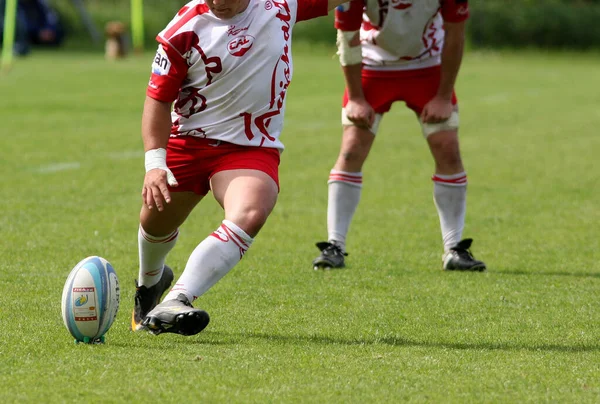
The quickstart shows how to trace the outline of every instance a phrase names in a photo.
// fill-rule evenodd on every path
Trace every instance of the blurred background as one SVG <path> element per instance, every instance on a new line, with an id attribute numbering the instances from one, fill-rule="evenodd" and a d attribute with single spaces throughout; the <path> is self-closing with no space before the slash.
<path id="1" fill-rule="evenodd" d="M 471 48 L 534 48 L 587 50 L 600 48 L 600 0 L 489 0 L 485 1 L 470 1 L 471 17 L 468 26 L 468 43 Z M 131 7 L 137 0 L 18 0 L 16 54 L 25 55 L 33 48 L 40 46 L 56 46 L 80 49 L 102 49 L 104 45 L 105 27 L 108 22 L 118 21 L 124 24 L 127 39 L 131 47 Z M 186 1 L 141 0 L 137 3 L 143 5 L 143 37 L 133 41 L 147 48 L 155 48 L 154 37 Z M 334 44 L 333 12 L 329 16 L 298 25 L 295 30 L 295 40 L 316 43 Z M 0 14 L 4 12 L 6 0 L 0 0 Z"/>

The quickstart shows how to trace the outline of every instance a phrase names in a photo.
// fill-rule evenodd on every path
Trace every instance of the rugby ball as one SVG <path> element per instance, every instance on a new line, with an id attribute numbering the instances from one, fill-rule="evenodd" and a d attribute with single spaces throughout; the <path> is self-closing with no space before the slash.
<path id="1" fill-rule="evenodd" d="M 114 321 L 118 311 L 120 300 L 120 291 L 118 279 L 115 271 L 111 264 L 103 258 L 96 256 L 90 256 L 79 262 L 71 271 L 63 288 L 62 301 L 62 315 L 64 323 L 67 329 L 77 342 L 93 343 L 104 342 L 104 336 Z"/>

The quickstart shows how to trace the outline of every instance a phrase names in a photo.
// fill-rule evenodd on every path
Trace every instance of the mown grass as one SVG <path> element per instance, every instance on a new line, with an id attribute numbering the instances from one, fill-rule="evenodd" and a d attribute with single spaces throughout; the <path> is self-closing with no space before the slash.
<path id="1" fill-rule="evenodd" d="M 280 180 L 282 191 L 274 213 L 241 264 L 196 303 L 211 313 L 212 324 L 196 337 L 136 335 L 127 330 L 137 272 L 137 228 L 143 165 L 139 118 L 153 54 L 108 64 L 100 54 L 38 51 L 16 63 L 11 73 L 0 76 L 0 164 L 2 176 L 0 206 L 0 396 L 3 402 L 192 402 L 599 402 L 600 393 L 598 224 L 600 220 L 598 174 L 600 94 L 591 83 L 600 81 L 597 55 L 522 53 L 468 53 L 457 89 L 461 104 L 461 144 L 470 182 L 466 235 L 475 237 L 474 254 L 488 263 L 489 272 L 479 274 L 441 272 L 439 227 L 431 196 L 432 162 L 413 115 L 398 103 L 385 119 L 365 170 L 364 194 L 349 236 L 348 268 L 340 271 L 314 272 L 310 264 L 317 251 L 313 243 L 326 238 L 326 179 L 340 145 L 339 110 L 343 82 L 332 48 L 302 45 L 295 48 L 295 76 L 288 99 Z M 102 255 L 115 266 L 123 288 L 120 312 L 103 346 L 75 345 L 61 321 L 60 301 L 63 284 L 72 266 L 87 255 Z M 221 221 L 219 206 L 207 197 L 182 228 L 180 240 L 167 261 L 180 273 L 191 250 Z"/>

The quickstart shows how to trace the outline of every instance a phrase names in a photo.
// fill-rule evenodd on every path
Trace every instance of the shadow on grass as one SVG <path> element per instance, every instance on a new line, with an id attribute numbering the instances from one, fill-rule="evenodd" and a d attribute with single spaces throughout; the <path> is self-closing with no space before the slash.
<path id="1" fill-rule="evenodd" d="M 173 334 L 166 334 L 159 336 L 155 336 L 139 337 L 134 335 L 126 340 L 118 340 L 120 341 L 109 340 L 106 344 L 116 347 L 131 349 L 143 348 L 144 349 L 153 349 L 161 351 L 174 351 L 178 350 L 180 346 L 201 345 L 210 346 L 218 346 L 237 345 L 245 338 L 232 337 L 230 336 L 225 338 L 217 332 L 205 331 L 195 336 L 184 336 Z M 155 343 L 157 340 L 159 343 Z"/>
<path id="2" fill-rule="evenodd" d="M 555 271 L 536 271 L 514 270 L 496 270 L 492 273 L 503 275 L 517 275 L 540 276 L 562 276 L 567 277 L 596 278 L 600 278 L 600 273 L 588 272 L 577 272 Z"/>
<path id="3" fill-rule="evenodd" d="M 586 352 L 600 352 L 600 343 L 596 343 L 587 345 L 581 344 L 566 345 L 542 343 L 538 344 L 531 344 L 504 342 L 495 343 L 491 342 L 458 343 L 454 342 L 432 341 L 423 341 L 397 336 L 378 338 L 373 337 L 353 338 L 334 337 L 322 335 L 299 336 L 271 334 L 254 332 L 236 333 L 231 333 L 220 331 L 205 331 L 195 336 L 186 337 L 172 334 L 167 334 L 150 338 L 159 338 L 163 340 L 160 344 L 149 343 L 149 338 L 131 338 L 126 341 L 110 341 L 109 345 L 131 349 L 141 348 L 165 351 L 177 350 L 181 346 L 199 345 L 204 346 L 222 346 L 246 344 L 250 340 L 262 340 L 276 344 L 303 345 L 311 344 L 322 345 L 345 345 L 349 346 L 362 345 L 383 345 L 403 347 L 416 347 L 437 348 L 458 350 L 491 351 L 520 351 L 543 352 L 571 353 Z"/>
<path id="4" fill-rule="evenodd" d="M 278 343 L 289 344 L 350 345 L 384 345 L 404 347 L 422 347 L 460 350 L 515 351 L 528 351 L 561 352 L 570 353 L 600 351 L 600 343 L 585 345 L 535 344 L 512 343 L 508 342 L 493 343 L 489 342 L 461 343 L 430 341 L 421 341 L 397 336 L 378 338 L 347 338 L 318 335 L 304 336 L 291 336 L 249 332 L 236 334 L 217 331 L 209 333 L 214 337 L 222 336 L 222 340 L 229 340 L 233 343 L 241 343 L 247 339 L 261 339 Z"/>

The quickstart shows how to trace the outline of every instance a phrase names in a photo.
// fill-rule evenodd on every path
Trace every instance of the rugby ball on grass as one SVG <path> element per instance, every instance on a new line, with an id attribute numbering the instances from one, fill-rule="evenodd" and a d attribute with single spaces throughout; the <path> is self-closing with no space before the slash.
<path id="1" fill-rule="evenodd" d="M 120 292 L 118 279 L 115 271 L 111 264 L 103 258 L 96 256 L 90 256 L 79 262 L 71 271 L 63 288 L 62 301 L 62 315 L 65 326 L 77 342 L 93 343 L 104 342 L 104 336 L 111 326 L 116 316 L 120 301 Z"/>

